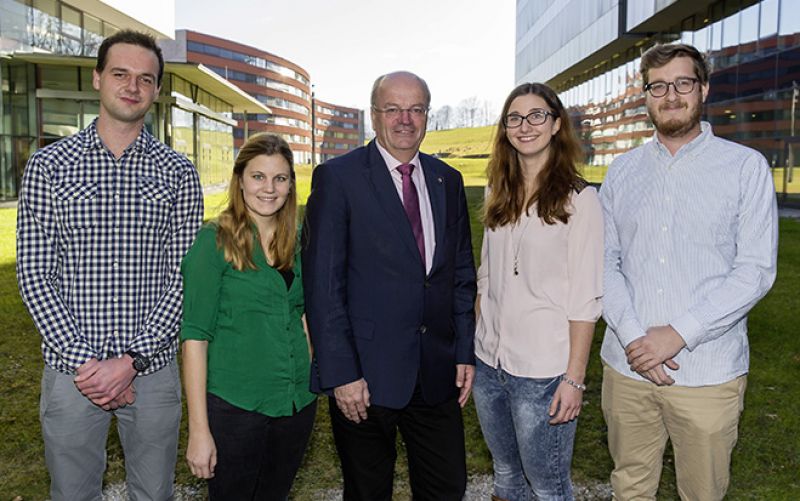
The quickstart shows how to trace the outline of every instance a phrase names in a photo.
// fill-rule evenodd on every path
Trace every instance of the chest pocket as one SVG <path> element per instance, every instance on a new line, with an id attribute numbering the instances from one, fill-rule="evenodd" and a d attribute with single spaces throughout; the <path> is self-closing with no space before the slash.
<path id="1" fill-rule="evenodd" d="M 86 182 L 70 182 L 60 184 L 54 189 L 54 193 L 59 213 L 62 220 L 66 227 L 74 229 L 89 228 L 94 227 L 97 222 L 97 196 L 98 188 L 96 183 Z"/>
<path id="2" fill-rule="evenodd" d="M 150 228 L 163 229 L 169 223 L 169 216 L 173 204 L 175 200 L 175 193 L 171 188 L 155 178 L 140 177 L 137 179 L 138 207 L 138 216 L 139 222 L 143 227 Z"/>

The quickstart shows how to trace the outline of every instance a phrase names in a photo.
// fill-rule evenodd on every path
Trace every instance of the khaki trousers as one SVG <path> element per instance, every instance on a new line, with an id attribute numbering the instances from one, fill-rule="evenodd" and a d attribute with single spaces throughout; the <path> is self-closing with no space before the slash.
<path id="1" fill-rule="evenodd" d="M 729 484 L 731 452 L 737 441 L 739 416 L 742 410 L 747 376 L 742 376 L 724 384 L 700 387 L 660 386 L 624 376 L 608 366 L 604 366 L 602 393 L 602 409 L 608 428 L 608 445 L 615 467 L 610 477 L 616 500 L 655 500 L 661 474 L 663 454 L 668 437 L 672 441 L 675 463 L 678 492 L 682 500 L 701 501 L 723 499 Z"/>

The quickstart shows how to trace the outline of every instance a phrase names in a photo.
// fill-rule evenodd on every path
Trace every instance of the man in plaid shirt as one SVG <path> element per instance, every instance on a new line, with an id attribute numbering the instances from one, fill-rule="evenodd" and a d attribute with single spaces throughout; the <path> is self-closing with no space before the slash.
<path id="1" fill-rule="evenodd" d="M 46 461 L 51 477 L 52 500 L 100 500 L 105 463 L 105 444 L 112 414 L 117 416 L 118 430 L 125 455 L 128 491 L 131 499 L 163 500 L 172 498 L 182 394 L 175 360 L 181 312 L 182 281 L 179 266 L 201 223 L 203 212 L 202 192 L 197 173 L 191 162 L 154 138 L 144 128 L 145 115 L 159 94 L 164 65 L 161 52 L 151 36 L 124 30 L 106 39 L 99 50 L 92 86 L 100 92 L 100 116 L 85 130 L 34 153 L 23 174 L 17 225 L 17 275 L 21 295 L 41 335 L 44 360 L 40 413 Z"/>

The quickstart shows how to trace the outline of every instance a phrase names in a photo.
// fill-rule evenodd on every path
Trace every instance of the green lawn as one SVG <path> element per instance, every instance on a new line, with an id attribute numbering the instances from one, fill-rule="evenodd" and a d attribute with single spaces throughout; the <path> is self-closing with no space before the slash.
<path id="1" fill-rule="evenodd" d="M 495 125 L 482 127 L 436 131 L 428 132 L 421 146 L 421 151 L 431 154 L 447 154 L 451 156 L 489 155 L 496 127 Z"/>
<path id="2" fill-rule="evenodd" d="M 764 499 L 787 500 L 800 498 L 800 403 L 800 337 L 796 332 L 797 297 L 800 292 L 800 221 L 782 220 L 778 278 L 772 291 L 750 314 L 751 369 L 738 444 L 733 456 L 732 480 L 728 500 Z M 14 247 L 15 209 L 0 209 L 0 323 L 0 426 L 4 438 L 0 443 L 0 501 L 22 496 L 26 500 L 46 499 L 48 486 L 38 420 L 39 383 L 42 367 L 38 337 L 17 293 L 14 271 L 15 251 Z M 573 466 L 575 480 L 581 482 L 606 482 L 612 465 L 605 446 L 605 428 L 600 409 L 600 389 L 601 371 L 598 353 L 602 326 L 598 328 L 587 378 L 586 402 L 578 430 Z M 329 426 L 326 403 L 322 400 L 311 445 L 296 483 L 293 498 L 300 500 L 312 499 L 320 490 L 339 486 L 341 481 Z M 482 234 L 476 214 L 481 202 L 486 159 L 456 159 L 447 160 L 464 172 L 472 221 L 474 249 L 477 255 Z M 491 472 L 491 459 L 483 443 L 472 403 L 466 408 L 465 420 L 469 470 L 471 474 Z M 115 434 L 111 434 L 107 482 L 119 482 L 124 476 L 122 454 Z M 674 483 L 674 468 L 668 456 L 658 499 L 677 499 Z M 191 477 L 182 458 L 186 435 L 184 420 L 177 474 L 178 483 L 202 485 Z M 301 165 L 298 169 L 298 188 L 302 201 L 308 196 L 310 167 Z M 406 469 L 401 459 L 397 477 L 398 499 L 407 499 Z M 225 194 L 217 194 L 206 198 L 207 216 L 212 215 L 224 202 Z"/>

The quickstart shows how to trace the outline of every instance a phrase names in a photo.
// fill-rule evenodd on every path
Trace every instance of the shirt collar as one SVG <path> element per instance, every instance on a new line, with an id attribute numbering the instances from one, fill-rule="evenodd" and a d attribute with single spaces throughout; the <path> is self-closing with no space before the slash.
<path id="1" fill-rule="evenodd" d="M 674 159 L 684 156 L 691 155 L 702 151 L 703 145 L 709 141 L 714 135 L 710 124 L 705 121 L 700 121 L 701 133 L 691 141 L 680 148 L 673 157 L 663 143 L 659 140 L 657 132 L 654 132 L 652 142 L 658 154 L 666 155 Z"/>
<path id="2" fill-rule="evenodd" d="M 84 149 L 90 149 L 100 150 L 107 149 L 103 143 L 97 131 L 97 118 L 95 118 L 89 126 L 84 131 Z M 132 150 L 141 153 L 147 153 L 150 149 L 151 145 L 154 140 L 153 136 L 147 131 L 145 127 L 142 127 L 141 131 L 133 143 L 126 148 L 126 152 Z"/>
<path id="3" fill-rule="evenodd" d="M 375 143 L 390 172 L 394 170 L 403 163 L 395 158 L 384 148 L 382 146 L 376 138 Z M 415 170 L 420 171 L 420 173 L 422 168 L 419 158 L 419 152 L 417 151 L 412 159 L 408 163 L 415 166 Z"/>

